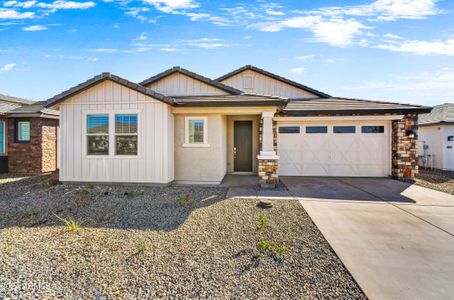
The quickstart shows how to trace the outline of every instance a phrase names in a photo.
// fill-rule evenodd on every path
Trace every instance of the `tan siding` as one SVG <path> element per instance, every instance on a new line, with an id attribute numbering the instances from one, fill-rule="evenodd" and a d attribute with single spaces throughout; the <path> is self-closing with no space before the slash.
<path id="1" fill-rule="evenodd" d="M 173 125 L 169 123 L 174 121 L 169 117 L 170 111 L 169 106 L 154 99 L 110 81 L 105 81 L 65 101 L 61 106 L 61 121 L 62 143 L 60 176 L 62 181 L 115 182 L 160 183 L 166 183 L 173 180 L 173 152 L 167 140 Z M 138 144 L 139 153 L 137 157 L 123 157 L 119 156 L 95 157 L 86 155 L 86 115 L 91 113 L 137 113 L 139 118 L 138 137 Z M 111 131 L 114 129 L 114 124 L 110 122 Z M 110 139 L 109 143 L 113 144 L 115 140 Z"/>
<path id="2" fill-rule="evenodd" d="M 316 96 L 316 95 L 301 89 L 251 70 L 246 70 L 222 81 L 222 83 L 235 88 L 243 91 L 246 93 L 268 95 L 292 98 L 308 98 Z M 252 88 L 248 88 L 245 84 L 245 78 L 252 78 Z"/>
<path id="3" fill-rule="evenodd" d="M 151 89 L 157 92 L 165 95 L 176 96 L 203 95 L 222 95 L 229 94 L 222 90 L 195 79 L 189 77 L 183 74 L 179 73 L 175 73 L 162 79 L 147 86 Z"/>

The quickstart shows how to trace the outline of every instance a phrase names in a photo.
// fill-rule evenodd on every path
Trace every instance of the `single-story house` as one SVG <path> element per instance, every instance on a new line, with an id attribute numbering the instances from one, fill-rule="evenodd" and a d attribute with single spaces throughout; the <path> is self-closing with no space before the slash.
<path id="1" fill-rule="evenodd" d="M 421 114 L 418 121 L 419 129 L 418 128 L 419 144 L 420 165 L 424 167 L 434 168 L 454 171 L 454 103 L 447 103 L 435 106 L 431 112 L 427 114 Z"/>
<path id="2" fill-rule="evenodd" d="M 432 108 L 416 105 L 335 97 L 253 66 L 248 65 L 214 80 L 179 67 L 174 67 L 137 84 L 109 73 L 103 73 L 47 100 L 47 107 L 59 110 L 61 131 L 60 180 L 70 182 L 169 183 L 169 182 L 215 184 L 220 183 L 226 174 L 258 174 L 262 186 L 273 186 L 280 176 L 376 176 L 412 177 L 418 172 L 416 124 L 417 114 L 430 112 Z"/>
<path id="3" fill-rule="evenodd" d="M 0 94 L 0 173 L 10 172 L 13 173 L 23 173 L 34 174 L 50 172 L 57 170 L 57 135 L 59 120 L 59 112 L 45 107 L 45 102 L 35 102 L 15 97 L 8 96 Z"/>

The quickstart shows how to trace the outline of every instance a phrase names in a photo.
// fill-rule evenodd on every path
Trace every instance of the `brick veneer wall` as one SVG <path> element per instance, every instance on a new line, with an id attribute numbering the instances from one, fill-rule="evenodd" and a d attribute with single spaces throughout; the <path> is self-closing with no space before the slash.
<path id="1" fill-rule="evenodd" d="M 418 173 L 417 140 L 417 136 L 416 132 L 417 126 L 417 114 L 408 114 L 403 119 L 394 121 L 392 123 L 392 176 L 399 179 L 406 178 L 414 178 Z"/>
<path id="2" fill-rule="evenodd" d="M 17 120 L 30 121 L 30 142 L 22 143 L 16 142 L 15 137 L 17 133 L 15 129 L 16 119 L 10 118 L 8 124 L 8 164 L 9 172 L 14 173 L 25 173 L 34 174 L 55 171 L 57 167 L 57 134 L 58 120 L 41 118 L 22 118 Z"/>

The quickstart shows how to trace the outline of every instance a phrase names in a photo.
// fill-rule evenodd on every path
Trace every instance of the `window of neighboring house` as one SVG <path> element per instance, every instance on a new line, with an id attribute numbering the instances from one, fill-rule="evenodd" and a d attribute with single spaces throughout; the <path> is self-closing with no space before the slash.
<path id="1" fill-rule="evenodd" d="M 109 155 L 109 115 L 87 115 L 87 155 Z"/>
<path id="2" fill-rule="evenodd" d="M 116 114 L 115 117 L 115 145 L 116 143 L 115 154 L 118 155 L 137 155 L 138 151 L 138 119 L 137 114 Z"/>
<path id="3" fill-rule="evenodd" d="M 28 121 L 19 121 L 17 124 L 17 140 L 20 142 L 29 142 L 30 140 L 30 122 Z"/>
<path id="4" fill-rule="evenodd" d="M 334 126 L 333 128 L 333 132 L 336 134 L 341 133 L 339 134 L 346 133 L 355 133 L 356 131 L 356 130 L 355 126 Z"/>
<path id="5" fill-rule="evenodd" d="M 279 133 L 282 134 L 296 134 L 300 133 L 300 127 L 298 126 L 283 126 L 279 127 Z"/>
<path id="6" fill-rule="evenodd" d="M 326 134 L 328 130 L 327 131 L 327 126 L 306 126 L 306 134 Z"/>
<path id="7" fill-rule="evenodd" d="M 0 153 L 5 153 L 6 151 L 5 147 L 6 141 L 6 130 L 5 123 L 4 121 L 0 121 Z"/>
<path id="8" fill-rule="evenodd" d="M 207 117 L 186 117 L 185 132 L 185 142 L 184 146 L 209 146 L 207 140 Z"/>
<path id="9" fill-rule="evenodd" d="M 384 126 L 362 126 L 361 129 L 362 133 L 384 133 Z"/>

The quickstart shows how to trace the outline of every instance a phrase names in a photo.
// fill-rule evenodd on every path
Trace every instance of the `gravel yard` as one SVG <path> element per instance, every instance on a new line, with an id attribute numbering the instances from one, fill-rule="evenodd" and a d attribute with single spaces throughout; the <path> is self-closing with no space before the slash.
<path id="1" fill-rule="evenodd" d="M 424 187 L 436 190 L 454 195 L 454 171 L 433 170 L 425 169 L 420 169 L 419 174 L 415 180 L 416 184 Z"/>
<path id="2" fill-rule="evenodd" d="M 121 299 L 154 298 L 273 299 L 366 299 L 364 295 L 300 204 L 294 200 L 274 200 L 272 209 L 257 208 L 257 199 L 225 199 L 227 189 L 219 187 L 172 186 L 168 187 L 80 186 L 55 185 L 54 176 L 25 178 L 0 176 L 0 298 Z M 58 217 L 86 222 L 81 230 L 70 231 Z"/>

